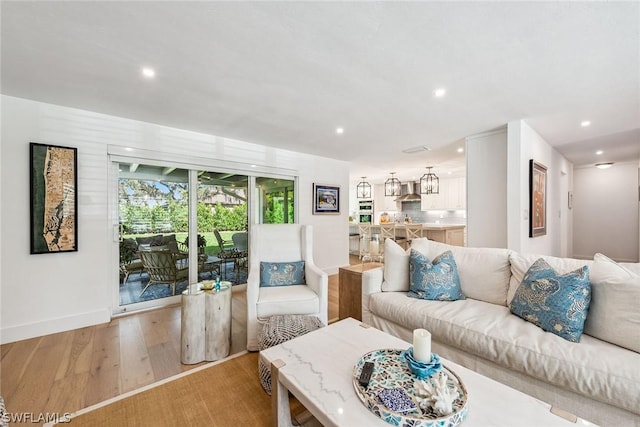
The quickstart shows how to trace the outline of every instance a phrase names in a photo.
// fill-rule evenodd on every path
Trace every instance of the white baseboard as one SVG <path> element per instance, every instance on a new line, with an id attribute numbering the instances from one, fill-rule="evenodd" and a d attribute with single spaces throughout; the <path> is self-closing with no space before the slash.
<path id="1" fill-rule="evenodd" d="M 21 325 L 2 328 L 0 331 L 0 344 L 4 344 L 31 338 L 62 332 L 103 323 L 109 322 L 111 318 L 110 310 L 105 308 L 100 310 L 63 317 L 45 320 Z"/>

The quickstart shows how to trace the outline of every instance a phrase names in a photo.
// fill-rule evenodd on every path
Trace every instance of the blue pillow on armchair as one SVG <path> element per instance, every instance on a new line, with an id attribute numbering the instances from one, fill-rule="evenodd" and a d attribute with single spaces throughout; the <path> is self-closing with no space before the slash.
<path id="1" fill-rule="evenodd" d="M 515 294 L 510 306 L 510 311 L 516 315 L 548 332 L 555 334 L 571 342 L 579 342 L 587 315 L 591 297 L 591 285 L 589 279 L 589 269 L 586 265 L 574 271 L 559 276 L 555 271 L 544 259 L 540 258 L 529 268 Z"/>
<path id="2" fill-rule="evenodd" d="M 410 277 L 410 288 L 408 296 L 420 299 L 444 301 L 453 301 L 465 298 L 462 292 L 456 263 L 453 255 L 451 251 L 447 251 L 439 255 L 432 261 L 428 258 L 412 248 L 410 255 L 409 263 Z"/>
<path id="3" fill-rule="evenodd" d="M 296 261 L 294 262 L 260 262 L 260 287 L 266 287 L 285 286 L 305 284 L 304 268 L 305 270 L 304 261 Z"/>

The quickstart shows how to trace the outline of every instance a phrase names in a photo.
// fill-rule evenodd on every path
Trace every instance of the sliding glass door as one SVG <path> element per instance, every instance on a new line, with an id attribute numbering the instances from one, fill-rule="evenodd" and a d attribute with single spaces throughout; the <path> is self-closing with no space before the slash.
<path id="1" fill-rule="evenodd" d="M 116 155 L 112 158 L 117 190 L 112 198 L 113 213 L 118 225 L 115 235 L 118 245 L 118 289 L 114 311 L 118 313 L 177 303 L 189 283 L 220 278 L 236 284 L 246 283 L 248 272 L 249 247 L 251 223 L 295 223 L 295 177 L 277 176 L 260 176 L 191 165 Z M 189 236 L 197 237 L 196 242 L 189 242 Z"/>

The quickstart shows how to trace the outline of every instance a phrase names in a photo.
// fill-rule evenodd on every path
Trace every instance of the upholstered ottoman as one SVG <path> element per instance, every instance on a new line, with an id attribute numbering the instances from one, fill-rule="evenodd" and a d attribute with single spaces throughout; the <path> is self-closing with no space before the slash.
<path id="1" fill-rule="evenodd" d="M 264 350 L 325 326 L 317 317 L 304 315 L 277 315 L 269 317 L 258 336 L 258 340 L 259 350 Z M 263 363 L 259 357 L 259 364 L 258 368 L 261 384 L 267 394 L 271 395 L 271 378 L 270 367 Z"/>

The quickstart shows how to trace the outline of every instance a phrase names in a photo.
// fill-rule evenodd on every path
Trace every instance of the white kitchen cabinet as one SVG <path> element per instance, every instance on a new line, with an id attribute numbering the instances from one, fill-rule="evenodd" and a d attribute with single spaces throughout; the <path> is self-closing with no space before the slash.
<path id="1" fill-rule="evenodd" d="M 444 205 L 446 209 L 452 209 L 457 210 L 466 208 L 466 177 L 459 177 L 457 178 L 447 179 L 447 184 L 445 196 L 446 201 Z"/>
<path id="2" fill-rule="evenodd" d="M 398 196 L 384 196 L 384 184 L 374 184 L 374 195 L 375 209 L 377 214 L 384 212 L 396 212 L 401 210 L 400 203 L 395 201 Z"/>
<path id="3" fill-rule="evenodd" d="M 457 178 L 440 178 L 439 183 L 439 194 L 421 195 L 421 210 L 451 210 L 466 209 L 466 177 L 459 177 Z"/>
<path id="4" fill-rule="evenodd" d="M 443 196 L 441 190 L 439 194 L 421 194 L 421 210 L 443 209 Z"/>

